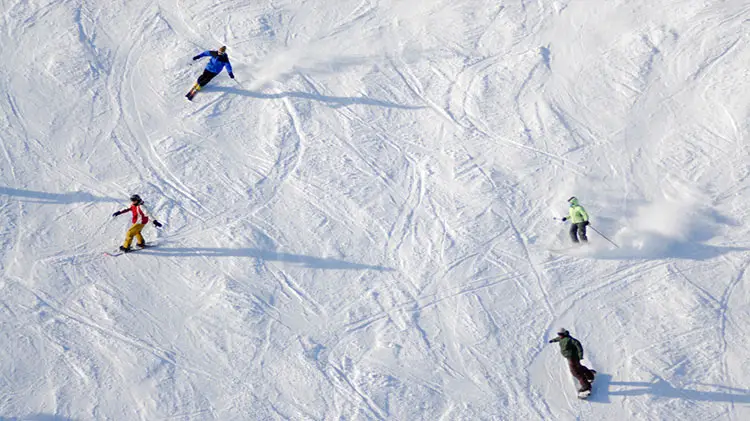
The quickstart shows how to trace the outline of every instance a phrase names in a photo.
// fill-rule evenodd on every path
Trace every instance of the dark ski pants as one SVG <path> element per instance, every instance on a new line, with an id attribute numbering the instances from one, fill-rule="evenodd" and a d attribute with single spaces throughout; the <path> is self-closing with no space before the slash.
<path id="1" fill-rule="evenodd" d="M 582 222 L 580 223 L 572 223 L 569 231 L 571 239 L 574 243 L 578 243 L 579 241 L 586 242 L 588 241 L 586 233 L 586 225 Z"/>
<path id="2" fill-rule="evenodd" d="M 218 74 L 207 70 L 204 70 L 203 74 L 200 75 L 197 81 L 198 85 L 201 87 L 205 86 L 208 83 Z"/>
<path id="3" fill-rule="evenodd" d="M 575 357 L 566 359 L 568 360 L 569 368 L 571 373 L 579 382 L 583 390 L 591 390 L 591 382 L 594 378 L 594 375 L 589 368 L 586 367 L 581 364 L 579 359 Z"/>

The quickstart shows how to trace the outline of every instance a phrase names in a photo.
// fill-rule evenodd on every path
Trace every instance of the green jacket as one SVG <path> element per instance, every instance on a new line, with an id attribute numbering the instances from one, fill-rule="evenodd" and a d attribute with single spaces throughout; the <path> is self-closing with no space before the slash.
<path id="1" fill-rule="evenodd" d="M 562 355 L 568 359 L 573 357 L 577 357 L 577 359 L 582 360 L 584 357 L 584 352 L 581 343 L 576 339 L 570 336 L 563 337 L 557 337 L 549 342 L 559 342 Z"/>
<path id="2" fill-rule="evenodd" d="M 580 223 L 589 220 L 589 216 L 585 210 L 581 205 L 577 204 L 575 205 L 571 205 L 569 209 L 569 215 L 567 219 L 572 223 Z"/>

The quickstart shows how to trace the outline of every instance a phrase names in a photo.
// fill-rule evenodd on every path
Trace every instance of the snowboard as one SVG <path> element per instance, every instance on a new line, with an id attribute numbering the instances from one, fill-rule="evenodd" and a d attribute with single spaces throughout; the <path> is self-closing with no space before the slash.
<path id="1" fill-rule="evenodd" d="M 596 373 L 595 369 L 590 371 L 594 374 L 594 379 L 590 381 L 592 388 L 592 389 L 587 391 L 580 392 L 576 392 L 579 399 L 585 400 L 591 395 L 593 390 L 593 386 L 596 377 Z"/>
<path id="2" fill-rule="evenodd" d="M 114 257 L 120 256 L 124 254 L 127 254 L 124 251 L 117 249 L 114 251 L 105 251 L 103 254 L 107 256 Z M 149 244 L 144 247 L 140 248 L 139 247 L 131 248 L 131 250 L 127 253 L 131 253 L 150 248 L 156 247 L 156 244 Z"/>

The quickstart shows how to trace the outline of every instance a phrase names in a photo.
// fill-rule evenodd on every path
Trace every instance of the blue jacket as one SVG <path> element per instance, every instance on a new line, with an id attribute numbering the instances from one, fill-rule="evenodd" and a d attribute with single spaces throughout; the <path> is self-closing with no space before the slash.
<path id="1" fill-rule="evenodd" d="M 192 58 L 196 60 L 203 57 L 211 57 L 210 62 L 206 65 L 205 70 L 218 74 L 226 67 L 228 74 L 233 78 L 233 73 L 231 65 L 227 54 L 220 55 L 217 51 L 212 50 L 208 50 Z"/>

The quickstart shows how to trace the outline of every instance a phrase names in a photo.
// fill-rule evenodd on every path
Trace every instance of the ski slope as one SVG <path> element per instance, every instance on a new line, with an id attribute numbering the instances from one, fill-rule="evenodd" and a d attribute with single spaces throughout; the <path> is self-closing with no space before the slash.
<path id="1" fill-rule="evenodd" d="M 750 4 L 745 0 L 519 0 L 288 0 L 252 1 L 166 0 L 90 1 L 0 0 L 0 93 L 0 335 L 0 420 L 750 420 L 750 164 L 750 35 Z M 130 221 L 110 216 L 138 192 L 165 228 L 146 227 L 144 236 L 159 246 L 116 258 L 102 255 L 120 245 Z M 591 399 L 581 402 L 557 345 L 547 343 L 560 327 L 567 327 L 586 349 L 585 364 L 599 372 Z M 619 245 L 617 249 L 592 230 L 589 250 L 554 253 L 568 245 L 567 226 L 552 218 L 564 216 L 571 195 L 576 195 L 592 217 L 592 226 Z M 207 63 L 190 57 L 226 44 L 237 81 L 222 73 L 190 102 L 183 97 Z"/>

